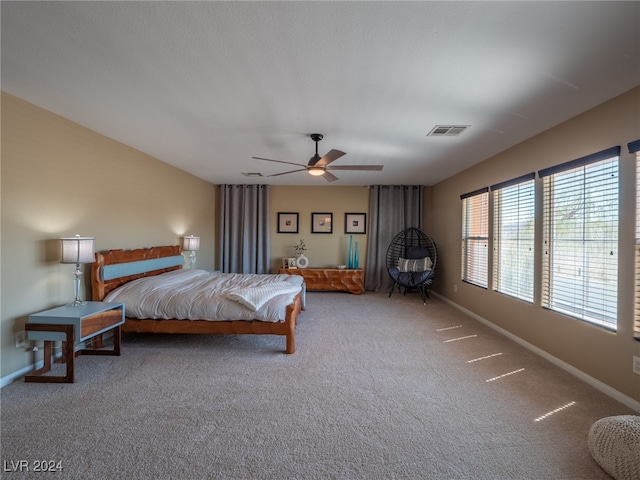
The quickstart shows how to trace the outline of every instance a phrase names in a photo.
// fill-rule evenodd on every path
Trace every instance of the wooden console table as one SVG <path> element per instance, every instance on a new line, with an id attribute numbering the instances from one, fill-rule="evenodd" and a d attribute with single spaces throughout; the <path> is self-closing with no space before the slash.
<path id="1" fill-rule="evenodd" d="M 358 295 L 362 294 L 364 289 L 363 284 L 363 269 L 314 268 L 300 268 L 296 269 L 280 268 L 278 273 L 285 274 L 292 274 L 301 275 L 304 279 L 307 291 L 343 291 Z"/>

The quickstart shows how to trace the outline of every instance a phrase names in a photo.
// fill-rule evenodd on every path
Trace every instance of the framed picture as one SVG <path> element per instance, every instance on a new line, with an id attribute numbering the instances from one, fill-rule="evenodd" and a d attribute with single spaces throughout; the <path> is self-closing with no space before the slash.
<path id="1" fill-rule="evenodd" d="M 296 212 L 278 212 L 278 233 L 291 233 L 298 234 L 298 222 L 299 214 Z"/>
<path id="2" fill-rule="evenodd" d="M 366 234 L 366 213 L 345 213 L 345 233 L 350 234 Z"/>
<path id="3" fill-rule="evenodd" d="M 282 260 L 282 264 L 283 268 L 286 268 L 293 269 L 297 268 L 296 258 L 294 257 L 291 257 L 287 258 L 283 258 Z"/>
<path id="4" fill-rule="evenodd" d="M 333 213 L 319 213 L 315 212 L 311 214 L 312 228 L 311 233 L 323 233 L 332 234 L 332 221 Z"/>

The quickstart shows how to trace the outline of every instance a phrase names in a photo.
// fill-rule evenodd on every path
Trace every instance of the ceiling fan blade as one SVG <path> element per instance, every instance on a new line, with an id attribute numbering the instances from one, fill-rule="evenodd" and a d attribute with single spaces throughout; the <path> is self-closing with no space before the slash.
<path id="1" fill-rule="evenodd" d="M 332 149 L 319 160 L 315 164 L 315 166 L 325 166 L 339 158 L 347 154 L 339 150 Z"/>
<path id="2" fill-rule="evenodd" d="M 322 175 L 327 181 L 332 182 L 339 179 L 335 176 L 334 175 L 327 171 L 324 171 L 326 172 Z"/>
<path id="3" fill-rule="evenodd" d="M 327 166 L 326 169 L 331 170 L 350 170 L 371 171 L 381 171 L 384 167 L 381 165 L 337 165 L 335 166 Z"/>
<path id="4" fill-rule="evenodd" d="M 270 159 L 258 157 L 251 157 L 254 159 L 265 161 L 281 163 L 285 164 L 294 165 L 301 167 L 305 167 L 305 165 L 297 163 L 290 162 L 277 160 Z"/>
<path id="5" fill-rule="evenodd" d="M 298 172 L 307 170 L 304 168 L 300 169 L 285 172 L 269 175 L 267 175 L 267 177 L 271 177 L 284 175 Z"/>

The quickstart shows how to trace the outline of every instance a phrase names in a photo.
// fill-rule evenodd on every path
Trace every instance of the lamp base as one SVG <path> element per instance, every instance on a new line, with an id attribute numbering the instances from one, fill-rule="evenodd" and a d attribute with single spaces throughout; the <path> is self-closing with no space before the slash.
<path id="1" fill-rule="evenodd" d="M 67 305 L 67 307 L 81 307 L 86 305 L 86 302 L 80 299 L 80 279 L 82 275 L 82 271 L 80 269 L 80 264 L 77 264 L 74 273 L 74 288 L 75 298 L 73 302 Z"/>
<path id="2" fill-rule="evenodd" d="M 86 301 L 79 300 L 77 299 L 65 306 L 70 307 L 76 308 L 81 307 L 88 305 Z"/>

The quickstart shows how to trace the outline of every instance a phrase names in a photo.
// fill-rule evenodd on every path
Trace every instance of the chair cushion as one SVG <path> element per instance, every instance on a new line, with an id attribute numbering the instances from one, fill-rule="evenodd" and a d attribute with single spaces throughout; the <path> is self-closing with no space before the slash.
<path id="1" fill-rule="evenodd" d="M 588 436 L 588 448 L 595 461 L 610 475 L 617 480 L 635 480 L 640 479 L 640 416 L 634 415 L 622 415 L 620 416 L 606 417 L 597 421 L 591 426 Z"/>
<path id="2" fill-rule="evenodd" d="M 399 257 L 397 266 L 400 272 L 423 272 L 432 269 L 432 262 L 429 256 L 421 258 L 411 259 Z"/>
<path id="3" fill-rule="evenodd" d="M 417 259 L 424 258 L 429 256 L 429 250 L 427 247 L 416 245 L 412 246 L 407 246 L 405 249 L 405 258 L 410 259 Z"/>
<path id="4" fill-rule="evenodd" d="M 422 272 L 401 272 L 397 267 L 393 267 L 388 270 L 391 277 L 395 282 L 402 286 L 410 288 L 419 286 L 425 284 L 430 284 L 433 271 L 429 270 Z"/>

